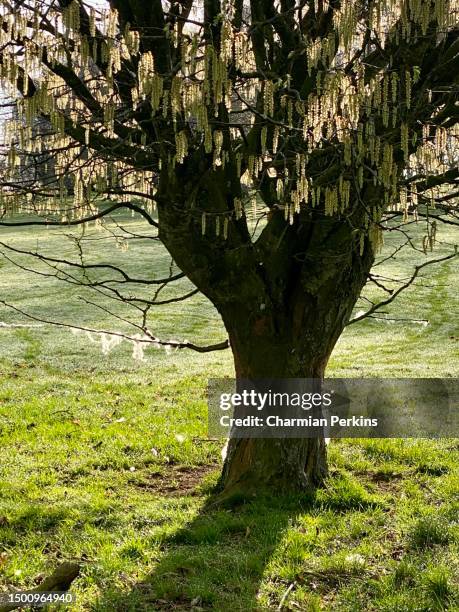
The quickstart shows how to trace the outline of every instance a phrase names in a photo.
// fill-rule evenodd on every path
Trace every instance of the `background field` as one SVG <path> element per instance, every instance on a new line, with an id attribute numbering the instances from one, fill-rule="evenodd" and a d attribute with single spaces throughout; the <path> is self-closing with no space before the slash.
<path id="1" fill-rule="evenodd" d="M 0 305 L 0 589 L 33 587 L 62 560 L 74 559 L 82 562 L 82 576 L 75 582 L 76 610 L 276 610 L 286 592 L 284 610 L 459 610 L 459 517 L 458 440 L 333 441 L 330 447 L 331 474 L 327 486 L 312 499 L 255 500 L 238 508 L 214 508 L 206 503 L 221 464 L 221 443 L 206 441 L 205 383 L 210 376 L 233 376 L 229 351 L 206 354 L 148 349 L 143 362 L 132 358 L 133 345 L 126 341 L 104 356 L 95 336 L 73 335 L 67 328 L 41 324 Z M 459 300 L 457 259 L 426 269 L 426 275 L 381 314 L 389 320 L 372 319 L 350 326 L 339 341 L 327 372 L 329 376 L 452 377 L 459 372 Z M 1 246 L 0 271 L 0 299 L 39 318 L 113 331 L 128 331 L 128 324 L 87 303 L 90 299 L 105 308 L 109 302 L 92 292 L 47 276 L 37 276 L 25 270 L 38 264 Z M 189 301 L 151 308 L 150 329 L 162 339 L 188 340 L 202 344 L 223 340 L 226 334 L 213 307 L 201 296 Z M 148 237 L 129 240 L 129 251 L 118 249 L 93 227 L 85 235 L 92 262 L 123 264 L 133 275 L 154 278 L 168 273 L 170 260 L 156 241 Z M 0 229 L 0 241 L 20 249 L 39 250 L 51 256 L 76 257 L 75 240 L 51 229 Z M 445 254 L 458 239 L 457 230 L 440 228 L 435 253 L 403 252 L 377 268 L 380 275 L 407 278 L 414 264 Z M 147 235 L 148 229 L 134 218 L 117 216 L 117 222 L 130 231 Z M 188 292 L 190 285 L 183 281 L 164 293 L 163 299 Z M 397 247 L 400 235 L 390 231 L 382 257 Z M 424 229 L 422 223 L 412 229 L 416 247 L 421 245 Z M 119 317 L 131 316 L 123 304 L 112 308 Z M 37 267 L 43 275 L 53 272 L 43 263 Z M 373 299 L 377 291 L 369 286 L 366 296 Z M 23 267 L 12 265 L 11 256 Z"/>

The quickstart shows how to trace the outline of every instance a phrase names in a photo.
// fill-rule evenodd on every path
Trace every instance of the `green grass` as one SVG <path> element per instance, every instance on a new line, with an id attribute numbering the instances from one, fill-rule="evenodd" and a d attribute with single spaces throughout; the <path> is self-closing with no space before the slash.
<path id="1" fill-rule="evenodd" d="M 226 508 L 211 506 L 211 491 L 219 472 L 221 444 L 206 440 L 205 380 L 212 376 L 232 376 L 233 369 L 229 352 L 202 354 L 146 349 L 144 361 L 132 360 L 132 345 L 125 342 L 106 355 L 84 335 L 73 335 L 66 329 L 39 324 L 0 306 L 0 487 L 0 590 L 33 587 L 62 560 L 79 560 L 83 569 L 73 588 L 78 600 L 73 609 L 103 612 L 135 610 L 276 610 L 285 593 L 284 609 L 350 611 L 430 611 L 459 609 L 459 444 L 457 440 L 334 440 L 329 447 L 331 472 L 327 484 L 314 498 L 298 497 L 279 499 L 254 498 L 252 502 Z M 449 377 L 458 375 L 458 274 L 455 260 L 435 267 L 389 308 L 384 316 L 428 320 L 428 324 L 368 320 L 348 328 L 340 339 L 327 371 L 330 376 L 406 376 Z M 102 297 L 50 277 L 35 276 L 3 259 L 0 264 L 0 298 L 38 317 L 108 330 L 127 331 L 127 325 L 80 299 L 108 304 Z M 201 296 L 187 302 L 152 309 L 150 327 L 160 338 L 188 339 L 202 344 L 226 337 L 214 308 Z M 115 262 L 128 266 L 132 275 L 167 275 L 170 261 L 154 240 L 130 240 L 129 252 L 115 251 Z M 52 256 L 76 257 L 74 242 L 51 230 L 2 230 L 0 240 L 21 248 L 40 248 Z M 91 229 L 87 236 L 93 263 L 114 260 L 101 234 Z M 408 251 L 380 270 L 383 275 L 407 276 L 415 258 Z M 162 298 L 186 292 L 191 286 L 182 280 L 175 289 L 167 290 Z M 146 229 L 134 219 L 122 219 L 124 226 L 139 233 Z M 442 242 L 458 242 L 452 229 L 439 233 Z M 120 318 L 131 314 L 119 303 L 113 309 Z M 440 244 L 430 258 L 442 255 L 448 247 Z M 14 256 L 22 266 L 30 267 L 30 259 Z M 396 236 L 391 236 L 385 252 L 396 246 Z M 423 227 L 419 227 L 415 236 L 419 245 Z M 377 296 L 370 287 L 367 296 Z"/>

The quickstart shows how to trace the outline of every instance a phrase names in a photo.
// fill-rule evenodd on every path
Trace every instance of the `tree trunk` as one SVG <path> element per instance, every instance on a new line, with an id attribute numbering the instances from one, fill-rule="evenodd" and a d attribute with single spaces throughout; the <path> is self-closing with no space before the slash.
<path id="1" fill-rule="evenodd" d="M 326 445 L 324 438 L 306 438 L 302 439 L 288 438 L 271 439 L 251 438 L 232 439 L 229 444 L 221 479 L 225 495 L 249 495 L 268 490 L 277 494 L 292 492 L 305 492 L 312 491 L 322 484 L 327 474 Z"/>
<path id="2" fill-rule="evenodd" d="M 234 358 L 236 378 L 249 380 L 302 378 L 323 380 L 326 366 L 332 351 L 348 320 L 372 262 L 372 254 L 368 253 L 356 266 L 352 253 L 347 260 L 342 258 L 330 265 L 324 265 L 320 256 L 311 260 L 307 269 L 297 276 L 286 301 L 277 301 L 274 292 L 260 297 L 255 304 L 253 299 L 225 305 L 219 310 L 228 331 Z M 235 494 L 250 495 L 264 488 L 275 494 L 296 491 L 311 491 L 322 484 L 327 474 L 326 445 L 324 438 L 240 439 L 230 439 L 220 483 L 225 496 Z"/>
<path id="3" fill-rule="evenodd" d="M 233 438 L 229 440 L 226 457 L 220 482 L 225 496 L 239 495 L 250 496 L 266 490 L 276 494 L 311 491 L 322 484 L 327 474 L 326 445 L 324 438 Z M 254 335 L 253 344 L 246 355 L 242 355 L 232 337 L 232 345 L 237 379 L 258 379 L 313 378 L 323 380 L 325 360 L 314 360 L 307 366 L 298 360 L 292 343 L 273 342 L 269 348 L 265 343 Z"/>
<path id="4" fill-rule="evenodd" d="M 362 226 L 362 219 L 356 218 L 344 222 L 307 210 L 294 223 L 286 225 L 283 210 L 273 213 L 259 238 L 253 243 L 243 219 L 232 223 L 227 239 L 204 233 L 190 217 L 179 214 L 181 201 L 186 201 L 182 186 L 189 180 L 188 192 L 192 194 L 196 171 L 187 179 L 184 175 L 182 184 L 170 183 L 168 174 L 162 184 L 163 196 L 158 190 L 158 207 L 160 222 L 160 237 L 178 265 L 195 285 L 208 297 L 219 311 L 228 333 L 235 364 L 236 379 L 264 379 L 313 378 L 322 379 L 330 355 L 348 320 L 374 259 L 373 251 L 367 237 L 362 248 L 357 228 Z M 264 487 L 274 493 L 311 490 L 322 483 L 327 472 L 325 443 L 323 439 L 272 439 L 230 439 L 221 480 L 224 496 L 234 494 L 250 495 Z M 203 185 L 190 206 L 205 209 L 211 199 L 213 207 L 225 195 L 228 183 L 217 184 L 214 172 L 204 190 Z"/>

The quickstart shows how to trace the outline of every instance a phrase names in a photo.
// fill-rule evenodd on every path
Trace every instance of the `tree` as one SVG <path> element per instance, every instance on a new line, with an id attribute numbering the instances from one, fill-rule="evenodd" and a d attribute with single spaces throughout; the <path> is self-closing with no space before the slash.
<path id="1" fill-rule="evenodd" d="M 152 225 L 179 268 L 217 308 L 226 327 L 238 378 L 323 377 L 327 361 L 367 280 L 388 218 L 403 223 L 411 214 L 428 216 L 430 226 L 424 247 L 434 244 L 434 221 L 449 212 L 454 223 L 458 191 L 457 144 L 459 52 L 457 0 L 204 0 L 202 5 L 192 0 L 112 0 L 105 11 L 76 0 L 8 1 L 2 0 L 1 74 L 26 124 L 8 130 L 4 150 L 9 162 L 2 181 L 3 225 L 37 223 L 67 226 L 105 217 L 121 206 L 132 209 Z M 249 492 L 264 485 L 280 490 L 319 485 L 327 471 L 324 440 L 231 440 L 222 479 L 227 492 Z M 15 174 L 19 148 L 34 152 L 53 151 L 56 179 L 54 185 L 20 180 Z M 53 134 L 36 136 L 31 128 L 37 115 L 51 124 Z M 23 222 L 5 218 L 14 210 L 42 215 Z M 73 175 L 73 198 L 69 199 L 64 177 Z M 109 207 L 100 203 L 109 196 L 115 201 Z"/>

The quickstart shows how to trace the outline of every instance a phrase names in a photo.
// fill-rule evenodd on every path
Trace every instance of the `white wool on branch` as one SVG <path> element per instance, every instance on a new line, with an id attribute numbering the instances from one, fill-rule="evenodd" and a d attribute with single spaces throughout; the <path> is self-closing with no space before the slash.
<path id="1" fill-rule="evenodd" d="M 124 335 L 120 332 L 113 333 L 92 331 L 71 327 L 70 330 L 72 334 L 85 336 L 91 343 L 99 345 L 103 355 L 107 355 L 115 348 L 125 342 L 132 343 L 132 359 L 139 361 L 146 361 L 145 352 L 147 348 L 163 349 L 168 354 L 177 349 L 180 341 L 172 340 L 165 342 L 155 341 L 154 338 L 145 334 L 137 334 L 130 336 Z"/>

